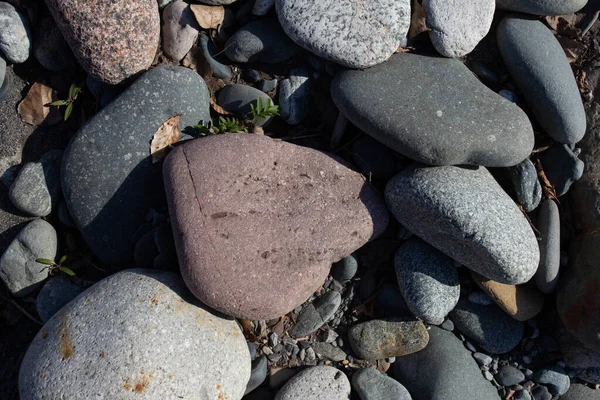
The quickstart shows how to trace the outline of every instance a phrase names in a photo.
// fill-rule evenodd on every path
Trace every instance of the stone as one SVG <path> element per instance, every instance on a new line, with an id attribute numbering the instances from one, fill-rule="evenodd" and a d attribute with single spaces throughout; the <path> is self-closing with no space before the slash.
<path id="1" fill-rule="evenodd" d="M 241 399 L 250 376 L 250 356 L 243 334 L 234 320 L 217 314 L 192 297 L 178 274 L 138 269 L 129 269 L 110 276 L 91 287 L 49 319 L 31 344 L 23 360 L 19 377 L 20 398 L 95 398 L 100 393 L 104 398 L 135 397 L 142 393 L 145 398 L 159 399 L 170 398 L 174 395 L 205 400 L 218 398 Z M 87 370 L 89 374 L 85 379 L 73 379 L 73 371 Z"/>
<path id="2" fill-rule="evenodd" d="M 228 5 L 233 3 L 237 1 L 238 0 L 197 0 L 201 3 L 209 5 Z"/>
<path id="3" fill-rule="evenodd" d="M 178 0 L 165 7 L 163 11 L 162 36 L 162 49 L 166 56 L 176 61 L 181 61 L 190 50 L 198 38 L 200 28 L 191 9 L 189 4 L 181 0 Z"/>
<path id="4" fill-rule="evenodd" d="M 485 278 L 478 274 L 472 273 L 473 280 L 501 309 L 513 318 L 519 321 L 526 321 L 533 318 L 542 311 L 544 304 L 544 295 L 534 288 L 527 285 L 512 285 L 504 284 Z"/>
<path id="5" fill-rule="evenodd" d="M 534 400 L 552 400 L 552 396 L 549 391 L 545 386 L 536 386 L 531 392 Z"/>
<path id="6" fill-rule="evenodd" d="M 496 8 L 501 9 L 537 15 L 563 15 L 575 13 L 584 7 L 589 0 L 496 0 Z"/>
<path id="7" fill-rule="evenodd" d="M 358 269 L 358 263 L 356 254 L 351 254 L 333 265 L 330 273 L 333 278 L 334 279 L 343 284 L 349 282 L 355 275 Z"/>
<path id="8" fill-rule="evenodd" d="M 110 264 L 126 263 L 133 260 L 133 234 L 145 220 L 150 209 L 159 210 L 167 206 L 162 185 L 161 163 L 152 163 L 149 144 L 158 128 L 166 121 L 177 114 L 182 114 L 179 122 L 181 130 L 210 119 L 208 89 L 200 76 L 186 67 L 156 67 L 143 75 L 122 94 L 88 121 L 77 133 L 66 150 L 63 159 L 61 178 L 63 191 L 68 208 L 78 228 L 94 253 L 104 262 Z"/>
<path id="9" fill-rule="evenodd" d="M 12 295 L 18 297 L 25 297 L 36 291 L 48 276 L 48 271 L 43 264 L 34 261 L 40 258 L 52 260 L 56 257 L 57 247 L 57 235 L 55 229 L 47 222 L 41 219 L 35 219 L 27 224 L 19 233 L 0 258 L 0 277 Z"/>
<path id="10" fill-rule="evenodd" d="M 407 389 L 401 384 L 395 380 L 380 372 L 374 367 L 360 369 L 353 374 L 351 383 L 353 388 L 358 394 L 361 400 L 386 400 L 390 399 L 399 400 L 410 400 L 412 399 Z"/>
<path id="11" fill-rule="evenodd" d="M 231 60 L 238 63 L 246 63 L 251 62 L 273 64 L 282 63 L 290 59 L 301 52 L 302 49 L 295 44 L 284 32 L 277 20 L 268 18 L 270 19 L 255 20 L 244 26 L 228 39 L 224 47 L 226 56 Z"/>
<path id="12" fill-rule="evenodd" d="M 267 376 L 268 372 L 268 364 L 267 357 L 261 356 L 252 362 L 251 369 L 250 378 L 247 384 L 244 394 L 245 395 L 253 391 L 264 382 Z"/>
<path id="13" fill-rule="evenodd" d="M 365 178 L 334 157 L 315 150 L 259 135 L 241 134 L 228 134 L 201 138 L 177 147 L 168 155 L 163 169 L 172 225 L 182 274 L 190 290 L 208 305 L 229 315 L 252 320 L 267 320 L 280 317 L 302 304 L 325 281 L 332 263 L 344 258 L 384 231 L 388 222 L 388 213 L 383 202 Z M 278 287 L 278 291 L 264 291 L 265 287 Z"/>
<path id="14" fill-rule="evenodd" d="M 542 195 L 541 185 L 538 178 L 536 169 L 532 162 L 527 158 L 520 163 L 507 169 L 514 189 L 516 194 L 516 201 L 521 204 L 526 212 L 530 212 L 537 208 L 540 203 Z"/>
<path id="15" fill-rule="evenodd" d="M 492 304 L 494 304 L 494 301 L 485 293 L 481 291 L 474 291 L 469 294 L 468 299 L 472 303 L 481 305 L 486 306 Z"/>
<path id="16" fill-rule="evenodd" d="M 343 350 L 328 343 L 318 342 L 313 343 L 312 347 L 315 353 L 328 360 L 335 362 L 340 362 L 346 359 L 347 355 Z"/>
<path id="17" fill-rule="evenodd" d="M 246 119 L 251 119 L 251 109 L 250 105 L 252 104 L 256 105 L 259 97 L 264 105 L 267 100 L 273 103 L 268 95 L 257 89 L 247 85 L 239 84 L 233 84 L 224 87 L 219 93 L 217 99 L 217 103 L 227 111 L 234 114 L 239 118 Z M 270 122 L 273 117 L 268 117 L 257 120 L 256 125 L 263 126 Z"/>
<path id="18" fill-rule="evenodd" d="M 567 193 L 572 184 L 581 178 L 585 168 L 585 163 L 578 158 L 579 151 L 575 152 L 567 145 L 554 145 L 542 155 L 541 160 L 543 168 L 547 178 L 554 188 L 557 196 L 560 197 Z"/>
<path id="19" fill-rule="evenodd" d="M 395 151 L 409 158 L 429 165 L 442 165 L 465 164 L 504 167 L 517 164 L 529 156 L 534 144 L 533 130 L 527 116 L 520 108 L 489 89 L 478 80 L 460 60 L 404 53 L 393 55 L 386 63 L 363 71 L 345 70 L 337 73 L 331 85 L 331 94 L 334 102 L 342 114 L 363 131 Z"/>
<path id="20" fill-rule="evenodd" d="M 429 331 L 430 340 L 428 346 L 419 352 L 401 357 L 393 364 L 393 373 L 395 378 L 409 390 L 415 400 L 460 400 L 467 399 L 490 400 L 499 400 L 495 387 L 483 377 L 479 368 L 470 353 L 453 333 L 432 326 Z"/>
<path id="21" fill-rule="evenodd" d="M 333 317 L 333 316 L 341 304 L 342 299 L 340 293 L 335 291 L 331 291 L 326 293 L 310 304 L 305 307 L 298 316 L 296 323 L 290 332 L 290 336 L 295 337 L 301 337 L 309 335 L 317 330 Z"/>
<path id="22" fill-rule="evenodd" d="M 490 29 L 495 9 L 495 0 L 470 0 L 459 5 L 442 0 L 425 0 L 423 4 L 427 25 L 431 28 L 429 35 L 436 50 L 441 54 L 447 57 L 460 57 L 470 53 L 475 47 L 487 34 Z"/>
<path id="23" fill-rule="evenodd" d="M 95 78 L 105 83 L 116 84 L 150 67 L 155 56 L 160 37 L 159 9 L 155 0 L 141 0 L 137 1 L 119 0 L 108 2 L 97 0 L 82 2 L 78 0 L 46 0 L 46 4 L 76 58 L 84 69 Z M 106 40 L 107 34 L 111 34 L 111 40 Z"/>
<path id="24" fill-rule="evenodd" d="M 204 32 L 200 32 L 199 41 L 203 55 L 210 67 L 212 71 L 212 75 L 216 78 L 221 79 L 229 79 L 233 77 L 230 67 L 221 63 L 214 58 L 217 56 L 218 52 L 212 42 L 209 38 Z"/>
<path id="25" fill-rule="evenodd" d="M 339 370 L 335 368 L 327 366 L 316 366 L 303 370 L 290 379 L 280 390 L 276 395 L 275 400 L 296 400 L 300 399 L 307 400 L 318 400 L 322 399 L 335 400 L 346 400 L 349 398 L 351 389 L 350 383 L 346 375 Z"/>
<path id="26" fill-rule="evenodd" d="M 552 199 L 546 199 L 542 204 L 539 211 L 537 221 L 541 239 L 539 243 L 540 247 L 540 264 L 534 278 L 537 288 L 544 293 L 549 293 L 553 292 L 558 282 L 558 277 L 561 257 L 560 252 L 561 248 L 560 243 L 560 218 L 558 206 Z"/>
<path id="27" fill-rule="evenodd" d="M 561 400 L 600 400 L 600 390 L 594 389 L 582 384 L 576 383 L 571 385 L 568 391 L 562 396 L 561 395 Z"/>
<path id="28" fill-rule="evenodd" d="M 67 69 L 76 62 L 67 42 L 62 35 L 59 28 L 51 17 L 46 17 L 41 22 L 39 31 L 44 33 L 38 37 L 34 44 L 33 54 L 40 64 L 45 68 L 54 72 L 59 72 Z"/>
<path id="29" fill-rule="evenodd" d="M 386 201 L 392 213 L 401 224 L 428 243 L 468 268 L 500 283 L 517 284 L 527 282 L 536 272 L 539 261 L 539 249 L 536 237 L 528 221 L 520 210 L 484 167 L 468 168 L 451 166 L 439 167 L 426 167 L 417 164 L 405 169 L 387 183 L 385 194 Z"/>
<path id="30" fill-rule="evenodd" d="M 533 378 L 539 384 L 545 385 L 553 396 L 561 396 L 567 392 L 570 386 L 570 379 L 566 372 L 561 368 L 557 366 L 549 366 L 541 369 L 535 372 Z"/>
<path id="31" fill-rule="evenodd" d="M 483 353 L 477 352 L 476 352 L 472 354 L 472 355 L 479 365 L 489 367 L 492 363 L 493 359 L 489 356 Z"/>
<path id="32" fill-rule="evenodd" d="M 528 390 L 522 389 L 524 390 L 519 390 L 514 393 L 514 399 L 519 400 L 532 400 L 532 398 Z"/>
<path id="33" fill-rule="evenodd" d="M 53 150 L 43 155 L 38 162 L 29 162 L 24 165 L 19 172 L 9 191 L 9 197 L 12 203 L 20 210 L 30 215 L 41 217 L 49 215 L 58 205 L 61 195 L 60 172 L 60 168 L 63 152 L 59 150 Z"/>
<path id="34" fill-rule="evenodd" d="M 453 260 L 428 244 L 418 239 L 411 239 L 403 244 L 397 252 L 395 256 L 394 262 L 398 285 L 407 305 L 415 316 L 427 323 L 437 325 L 441 324 L 448 313 L 454 308 L 460 297 L 460 284 L 457 270 L 453 266 Z"/>
<path id="35" fill-rule="evenodd" d="M 276 9 L 279 20 L 286 34 L 300 46 L 323 58 L 350 68 L 368 68 L 381 63 L 388 59 L 400 45 L 405 45 L 410 23 L 410 0 L 382 0 L 371 3 L 366 8 L 359 0 L 346 0 L 335 3 L 328 3 L 317 0 L 276 0 Z M 374 27 L 366 30 L 365 27 Z"/>
<path id="36" fill-rule="evenodd" d="M 461 299 L 450 315 L 457 329 L 490 354 L 503 354 L 509 352 L 517 346 L 523 337 L 524 329 L 524 324 L 512 318 L 505 313 L 498 307 L 494 305 L 485 306 L 477 305 Z"/>
<path id="37" fill-rule="evenodd" d="M 266 93 L 272 92 L 276 90 L 278 84 L 278 80 L 276 79 L 266 79 L 268 80 L 263 79 L 258 83 L 257 88 L 262 91 Z"/>
<path id="38" fill-rule="evenodd" d="M 6 73 L 6 61 L 0 57 L 0 81 L 2 82 L 0 85 L 0 101 L 4 100 L 11 88 L 12 84 L 12 79 L 11 75 Z"/>
<path id="39" fill-rule="evenodd" d="M 151 230 L 142 236 L 135 244 L 134 248 L 133 257 L 135 264 L 138 268 L 150 268 L 153 266 L 154 260 L 159 254 L 156 244 L 155 239 L 156 230 Z"/>
<path id="40" fill-rule="evenodd" d="M 262 16 L 266 15 L 275 4 L 275 0 L 256 0 L 254 3 L 252 11 L 253 14 L 258 16 Z"/>
<path id="41" fill-rule="evenodd" d="M 451 331 L 450 332 L 454 331 L 455 327 L 452 321 L 448 319 L 446 319 L 443 323 L 439 325 L 440 327 L 441 328 L 447 331 Z"/>
<path id="42" fill-rule="evenodd" d="M 58 216 L 59 220 L 62 224 L 71 228 L 76 228 L 76 226 L 69 212 L 65 202 L 61 201 L 59 204 L 58 211 Z"/>
<path id="43" fill-rule="evenodd" d="M 17 64 L 25 62 L 29 57 L 32 45 L 32 36 L 29 22 L 26 16 L 9 3 L 4 2 L 0 2 L 0 50 L 8 61 Z"/>
<path id="44" fill-rule="evenodd" d="M 495 378 L 500 385 L 505 386 L 510 386 L 518 384 L 524 381 L 525 377 L 523 373 L 518 369 L 510 365 L 505 365 L 500 367 L 498 372 L 495 376 Z"/>
<path id="45" fill-rule="evenodd" d="M 368 178 L 375 181 L 386 181 L 393 177 L 398 172 L 398 164 L 405 167 L 411 161 L 396 153 L 378 141 L 367 135 L 362 135 L 354 142 L 352 147 L 354 164 L 358 166 L 360 171 Z"/>
<path id="46" fill-rule="evenodd" d="M 537 120 L 549 136 L 560 143 L 573 144 L 581 140 L 586 130 L 586 119 L 580 93 L 567 58 L 561 46 L 550 30 L 539 21 L 531 17 L 514 14 L 506 16 L 498 26 L 497 39 L 499 48 L 508 70 Z"/>
<path id="47" fill-rule="evenodd" d="M 289 78 L 284 79 L 280 82 L 279 97 L 280 115 L 289 125 L 297 125 L 304 119 L 309 109 L 309 102 L 311 93 L 310 71 L 305 67 L 291 69 Z"/>
<path id="48" fill-rule="evenodd" d="M 390 283 L 384 283 L 378 291 L 375 298 L 374 305 L 374 316 L 378 318 L 401 317 L 412 317 L 413 313 L 406 304 L 405 300 L 400 291 L 397 284 L 389 282 Z"/>
<path id="49" fill-rule="evenodd" d="M 421 321 L 413 321 L 397 319 L 389 319 L 387 320 L 373 320 L 366 322 L 353 325 L 348 332 L 348 338 L 351 348 L 358 357 L 364 360 L 379 360 L 391 357 L 397 357 L 417 352 L 426 347 L 429 339 L 427 330 Z"/>
<path id="50" fill-rule="evenodd" d="M 59 275 L 48 279 L 38 294 L 36 304 L 38 314 L 43 323 L 47 321 L 63 307 L 80 294 L 85 288 L 80 284 L 78 284 L 63 276 Z"/>

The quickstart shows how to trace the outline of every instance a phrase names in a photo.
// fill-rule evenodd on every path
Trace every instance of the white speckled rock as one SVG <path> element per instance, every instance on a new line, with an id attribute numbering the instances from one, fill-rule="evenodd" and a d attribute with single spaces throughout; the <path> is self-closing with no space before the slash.
<path id="1" fill-rule="evenodd" d="M 178 275 L 167 272 L 133 269 L 115 274 L 94 285 L 63 308 L 47 322 L 30 345 L 22 363 L 19 378 L 19 391 L 22 399 L 181 399 L 214 400 L 221 399 L 240 400 L 250 376 L 250 356 L 245 339 L 234 320 L 220 317 L 193 298 Z"/>
<path id="2" fill-rule="evenodd" d="M 29 23 L 26 16 L 18 11 L 13 5 L 4 2 L 0 2 L 0 49 L 5 56 L 10 62 L 17 63 L 23 63 L 28 59 L 31 51 L 31 39 L 32 37 Z"/>
<path id="3" fill-rule="evenodd" d="M 432 29 L 429 34 L 435 48 L 441 54 L 448 57 L 459 57 L 470 53 L 488 32 L 491 26 L 495 8 L 495 0 L 472 0 L 457 2 L 442 0 L 424 0 L 423 5 L 425 10 L 427 23 Z"/>
<path id="4" fill-rule="evenodd" d="M 331 400 L 348 400 L 351 389 L 349 380 L 344 373 L 335 368 L 327 366 L 316 366 L 304 370 L 296 375 L 285 384 L 277 394 L 274 400 L 320 400 L 324 399 Z"/>
<path id="5" fill-rule="evenodd" d="M 317 0 L 276 0 L 276 8 L 279 19 L 286 33 L 299 45 L 321 57 L 351 68 L 367 68 L 387 60 L 399 46 L 405 44 L 410 22 L 410 0 L 383 0 L 364 2 L 360 0 L 343 0 L 332 2 Z"/>

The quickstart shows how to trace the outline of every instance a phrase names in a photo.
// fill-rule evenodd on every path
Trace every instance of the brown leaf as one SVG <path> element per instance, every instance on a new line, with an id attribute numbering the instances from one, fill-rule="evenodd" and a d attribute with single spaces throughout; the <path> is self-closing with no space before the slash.
<path id="1" fill-rule="evenodd" d="M 575 40 L 563 37 L 559 37 L 557 38 L 563 49 L 570 63 L 574 62 L 586 49 L 585 45 Z"/>
<path id="2" fill-rule="evenodd" d="M 152 163 L 158 162 L 164 159 L 167 154 L 167 147 L 179 141 L 180 135 L 179 119 L 181 115 L 176 115 L 161 125 L 154 135 L 150 147 L 150 152 L 152 156 Z"/>
<path id="3" fill-rule="evenodd" d="M 36 126 L 39 125 L 47 126 L 54 125 L 60 122 L 62 119 L 61 115 L 57 107 L 45 107 L 45 105 L 54 101 L 57 100 L 56 93 L 49 87 L 37 82 L 32 86 L 24 99 L 22 100 L 17 109 L 22 121 L 28 124 Z"/>
<path id="4" fill-rule="evenodd" d="M 218 113 L 224 115 L 229 115 L 232 114 L 220 106 L 214 101 L 212 97 L 210 99 L 210 104 L 213 109 Z"/>
<path id="5" fill-rule="evenodd" d="M 560 204 L 556 195 L 556 192 L 553 186 L 549 181 L 544 171 L 540 160 L 538 159 L 535 164 L 535 165 L 542 188 L 542 190 L 544 197 L 555 200 L 556 202 Z"/>
<path id="6" fill-rule="evenodd" d="M 201 49 L 194 45 L 186 55 L 182 61 L 182 64 L 186 67 L 191 69 L 195 72 L 202 76 L 205 80 L 212 77 L 212 70 L 209 63 L 204 56 Z"/>
<path id="7" fill-rule="evenodd" d="M 581 30 L 574 26 L 577 21 L 577 17 L 574 15 L 570 16 L 546 16 L 545 19 L 546 23 L 561 36 L 567 36 L 571 38 L 577 38 L 581 34 Z"/>
<path id="8" fill-rule="evenodd" d="M 223 6 L 211 6 L 205 5 L 193 4 L 189 6 L 201 28 L 206 29 L 217 29 L 223 22 L 225 15 L 225 10 Z"/>
<path id="9" fill-rule="evenodd" d="M 431 30 L 426 26 L 425 14 L 424 10 L 421 4 L 419 4 L 418 0 L 413 0 L 412 4 L 413 2 L 411 21 L 409 32 L 409 38 L 413 38 L 423 32 Z"/>

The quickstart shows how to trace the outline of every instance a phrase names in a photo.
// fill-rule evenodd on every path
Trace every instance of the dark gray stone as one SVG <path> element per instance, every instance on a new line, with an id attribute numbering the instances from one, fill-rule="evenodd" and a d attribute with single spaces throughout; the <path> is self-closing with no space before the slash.
<path id="1" fill-rule="evenodd" d="M 255 0 L 252 11 L 253 14 L 259 16 L 263 16 L 269 12 L 271 8 L 273 8 L 275 4 L 275 0 Z"/>
<path id="2" fill-rule="evenodd" d="M 411 162 L 411 161 L 396 153 L 386 146 L 371 137 L 367 135 L 362 135 L 359 139 L 354 142 L 352 147 L 353 151 L 353 158 L 354 164 L 358 166 L 360 171 L 370 180 L 381 181 L 386 181 L 395 175 L 398 169 L 398 165 L 405 166 Z"/>
<path id="3" fill-rule="evenodd" d="M 182 114 L 180 125 L 181 130 L 210 118 L 208 89 L 200 76 L 187 68 L 177 67 L 157 67 L 144 74 L 119 97 L 98 113 L 81 128 L 65 152 L 61 176 L 64 195 L 74 221 L 95 254 L 104 262 L 113 264 L 126 262 L 133 259 L 133 234 L 144 221 L 149 210 L 166 208 L 166 203 L 162 181 L 161 163 L 152 163 L 150 155 L 150 143 L 157 129 L 167 120 L 177 114 Z"/>
<path id="4" fill-rule="evenodd" d="M 395 380 L 380 372 L 374 367 L 370 367 L 357 370 L 352 376 L 352 386 L 357 393 L 361 400 L 411 400 L 411 397 L 407 389 L 401 384 Z"/>
<path id="5" fill-rule="evenodd" d="M 341 296 L 339 292 L 331 291 L 326 293 L 304 308 L 299 315 L 296 323 L 289 334 L 293 337 L 302 337 L 314 332 L 331 319 L 341 304 Z"/>
<path id="6" fill-rule="evenodd" d="M 248 394 L 254 390 L 263 383 L 267 376 L 268 372 L 268 362 L 266 356 L 262 356 L 252 361 L 251 371 L 250 378 L 246 387 L 244 395 Z"/>
<path id="7" fill-rule="evenodd" d="M 363 71 L 344 70 L 336 75 L 331 86 L 332 97 L 339 110 L 353 123 L 365 132 L 392 149 L 412 159 L 426 164 L 439 165 L 468 164 L 499 167 L 515 165 L 530 155 L 534 142 L 533 131 L 527 115 L 517 106 L 487 88 L 459 60 L 404 53 L 395 55 L 385 63 Z"/>
<path id="8" fill-rule="evenodd" d="M 575 13 L 584 7 L 589 0 L 496 0 L 496 4 L 497 8 L 502 9 L 537 15 L 563 15 Z"/>
<path id="9" fill-rule="evenodd" d="M 51 17 L 47 17 L 42 20 L 40 26 L 40 34 L 35 42 L 33 52 L 34 56 L 43 67 L 51 71 L 57 72 L 65 70 L 76 62 L 68 44 L 62 35 L 59 28 Z"/>
<path id="10" fill-rule="evenodd" d="M 539 181 L 536 168 L 531 161 L 527 158 L 520 163 L 507 169 L 516 194 L 516 199 L 518 203 L 522 205 L 526 212 L 531 212 L 539 205 L 542 195 L 541 185 Z"/>
<path id="11" fill-rule="evenodd" d="M 304 370 L 298 373 L 294 376 L 280 389 L 274 400 L 319 400 L 323 399 L 332 400 L 346 400 L 350 397 L 351 388 L 350 383 L 346 375 L 339 370 L 335 368 L 327 366 L 316 366 Z"/>
<path id="12" fill-rule="evenodd" d="M 589 387 L 585 385 L 576 383 L 570 386 L 569 390 L 559 399 L 564 400 L 600 400 L 600 390 L 594 389 Z"/>
<path id="13" fill-rule="evenodd" d="M 273 104 L 269 96 L 263 92 L 250 86 L 239 84 L 233 84 L 224 87 L 219 93 L 217 99 L 217 103 L 226 110 L 236 115 L 238 118 L 251 119 L 251 109 L 250 104 L 256 105 L 257 98 L 261 98 L 264 105 L 266 100 L 268 100 Z M 266 118 L 262 118 L 257 121 L 257 125 L 263 126 L 272 120 L 272 116 Z"/>
<path id="14" fill-rule="evenodd" d="M 450 312 L 450 317 L 459 331 L 472 340 L 483 349 L 492 354 L 501 354 L 506 353 L 516 347 L 523 337 L 524 327 L 523 323 L 512 318 L 495 305 L 483 306 L 475 304 L 461 299 L 458 303 L 454 310 Z"/>
<path id="15" fill-rule="evenodd" d="M 135 243 L 134 252 L 134 257 L 135 265 L 139 268 L 150 268 L 153 266 L 154 260 L 159 254 L 155 241 L 155 237 L 156 229 L 150 231 L 145 234 Z"/>
<path id="16" fill-rule="evenodd" d="M 558 206 L 552 199 L 546 199 L 542 204 L 538 213 L 538 228 L 541 238 L 539 243 L 540 249 L 540 263 L 534 278 L 536 285 L 541 292 L 546 293 L 551 293 L 555 288 L 558 282 L 558 277 L 560 265 L 560 218 Z"/>
<path id="17" fill-rule="evenodd" d="M 549 389 L 544 386 L 536 386 L 531 392 L 532 396 L 534 400 L 552 400 L 552 394 L 550 394 Z"/>
<path id="18" fill-rule="evenodd" d="M 101 82 L 94 78 L 89 74 L 86 79 L 86 86 L 90 92 L 96 100 L 100 108 L 104 108 L 122 92 L 122 87 L 108 84 Z"/>
<path id="19" fill-rule="evenodd" d="M 498 46 L 509 72 L 514 80 L 539 123 L 553 139 L 561 143 L 573 144 L 582 139 L 586 130 L 586 118 L 580 94 L 571 68 L 562 47 L 548 28 L 535 18 L 519 15 L 507 15 L 498 26 L 497 38 Z"/>
<path id="20" fill-rule="evenodd" d="M 59 204 L 58 213 L 58 217 L 60 222 L 65 225 L 72 228 L 76 228 L 76 226 L 70 214 L 66 204 L 63 200 Z"/>
<path id="21" fill-rule="evenodd" d="M 554 188 L 558 197 L 562 196 L 567 193 L 572 184 L 582 177 L 585 167 L 584 162 L 578 158 L 579 152 L 578 148 L 574 151 L 567 145 L 554 144 L 542 155 L 541 160 L 546 176 Z"/>
<path id="22" fill-rule="evenodd" d="M 379 318 L 398 317 L 411 317 L 414 315 L 407 305 L 396 283 L 390 283 L 384 283 L 378 291 L 374 303 L 374 308 L 375 316 Z"/>
<path id="23" fill-rule="evenodd" d="M 435 248 L 418 239 L 411 239 L 402 245 L 395 255 L 394 263 L 399 288 L 408 306 L 414 314 L 425 322 L 436 325 L 441 324 L 448 313 L 454 308 L 460 297 L 460 284 L 457 270 L 453 266 L 453 260 Z"/>
<path id="24" fill-rule="evenodd" d="M 202 53 L 210 66 L 212 71 L 212 75 L 216 78 L 221 79 L 229 79 L 233 77 L 230 67 L 221 63 L 215 59 L 216 56 L 219 51 L 217 50 L 212 42 L 209 38 L 204 32 L 200 32 L 199 39 L 199 43 L 201 47 Z"/>
<path id="25" fill-rule="evenodd" d="M 500 385 L 505 386 L 510 386 L 515 385 L 524 381 L 525 377 L 523 373 L 518 369 L 510 365 L 505 365 L 500 367 L 497 374 L 496 373 L 495 378 Z"/>
<path id="26" fill-rule="evenodd" d="M 43 322 L 47 321 L 63 307 L 86 289 L 80 284 L 74 282 L 64 276 L 59 275 L 51 278 L 44 284 L 37 297 L 36 305 L 38 314 Z"/>
<path id="27" fill-rule="evenodd" d="M 343 284 L 347 283 L 349 281 L 353 278 L 357 271 L 358 267 L 358 262 L 355 254 L 351 254 L 333 265 L 330 273 L 333 278 L 334 279 Z"/>
<path id="28" fill-rule="evenodd" d="M 271 92 L 276 90 L 278 83 L 277 79 L 270 79 L 266 80 L 262 79 L 258 84 L 258 89 L 266 93 Z"/>
<path id="29" fill-rule="evenodd" d="M 262 19 L 253 21 L 244 26 L 231 37 L 225 44 L 225 53 L 230 60 L 240 63 L 252 62 L 267 63 L 282 63 L 292 58 L 302 50 L 284 32 L 277 20 L 271 19 Z"/>
<path id="30" fill-rule="evenodd" d="M 519 390 L 514 393 L 514 399 L 519 400 L 532 400 L 532 398 L 529 391 L 525 389 L 521 390 Z"/>
<path id="31" fill-rule="evenodd" d="M 32 45 L 32 36 L 29 22 L 26 16 L 9 3 L 4 2 L 0 2 L 0 49 L 8 61 L 16 64 L 25 62 L 28 58 L 30 54 Z"/>
<path id="32" fill-rule="evenodd" d="M 534 381 L 547 387 L 552 395 L 557 396 L 561 396 L 567 392 L 570 386 L 570 379 L 566 372 L 561 367 L 555 366 L 549 366 L 541 369 L 535 372 L 533 377 Z"/>
<path id="33" fill-rule="evenodd" d="M 284 79 L 280 82 L 279 99 L 280 112 L 281 116 L 288 124 L 293 125 L 300 124 L 307 113 L 309 108 L 308 106 L 311 86 L 310 81 L 310 72 L 308 68 L 304 67 L 299 67 L 291 70 L 288 78 Z"/>
<path id="34" fill-rule="evenodd" d="M 176 61 L 181 61 L 190 50 L 196 41 L 198 37 L 200 27 L 199 27 L 194 15 L 190 8 L 189 4 L 181 0 L 177 0 L 164 8 L 162 15 L 162 49 L 166 56 Z"/>
<path id="35" fill-rule="evenodd" d="M 398 358 L 392 367 L 395 378 L 407 388 L 415 400 L 462 400 L 467 399 L 490 400 L 498 400 L 499 396 L 494 386 L 484 378 L 470 352 L 466 350 L 459 339 L 455 337 L 453 333 L 432 326 L 429 331 L 429 345 L 423 350 L 416 353 Z"/>
<path id="36" fill-rule="evenodd" d="M 475 291 L 471 293 L 470 293 L 468 297 L 468 300 L 473 303 L 476 304 L 485 306 L 493 304 L 494 302 L 487 294 L 481 291 Z"/>
<path id="37" fill-rule="evenodd" d="M 452 332 L 455 328 L 454 324 L 450 319 L 446 319 L 440 326 L 440 328 L 444 329 L 444 330 Z"/>
<path id="38" fill-rule="evenodd" d="M 492 280 L 509 284 L 518 284 L 526 282 L 535 274 L 539 261 L 539 247 L 533 230 L 521 211 L 485 168 L 439 167 L 428 167 L 414 165 L 401 172 L 388 182 L 385 193 L 386 202 L 396 219 L 416 235 L 465 266 Z"/>
<path id="39" fill-rule="evenodd" d="M 319 355 L 324 358 L 328 360 L 336 362 L 340 362 L 346 359 L 347 355 L 343 350 L 328 343 L 321 342 L 317 342 L 312 345 L 313 350 Z"/>

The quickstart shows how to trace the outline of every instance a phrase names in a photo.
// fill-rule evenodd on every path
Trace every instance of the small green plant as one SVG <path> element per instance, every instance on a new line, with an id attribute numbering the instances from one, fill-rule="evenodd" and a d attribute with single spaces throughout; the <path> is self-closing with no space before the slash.
<path id="1" fill-rule="evenodd" d="M 64 117 L 64 121 L 67 121 L 71 115 L 73 110 L 73 106 L 79 94 L 81 93 L 83 84 L 78 85 L 73 82 L 70 87 L 69 92 L 68 99 L 64 100 L 58 100 L 48 104 L 47 106 L 54 106 L 59 108 L 62 106 L 66 106 Z"/>
<path id="2" fill-rule="evenodd" d="M 279 115 L 279 106 L 275 105 L 271 103 L 271 99 L 266 99 L 264 105 L 260 96 L 256 101 L 256 105 L 250 103 L 252 119 L 251 121 L 254 125 L 257 120 L 264 118 L 273 117 Z"/>
<path id="3" fill-rule="evenodd" d="M 256 104 L 250 104 L 251 111 L 248 116 L 252 119 L 244 120 L 234 117 L 225 117 L 221 116 L 217 118 L 213 118 L 207 125 L 199 124 L 193 126 L 201 135 L 206 135 L 228 133 L 248 133 L 249 131 L 256 132 L 257 130 L 256 122 L 261 119 L 280 115 L 279 114 L 279 106 L 272 104 L 270 99 L 266 99 L 264 103 L 260 97 L 256 100 Z"/>
<path id="4" fill-rule="evenodd" d="M 71 269 L 64 265 L 69 261 L 68 255 L 64 255 L 60 260 L 59 263 L 54 262 L 54 261 L 49 259 L 41 258 L 36 259 L 36 262 L 46 265 L 40 272 L 44 271 L 44 269 L 48 269 L 49 276 L 57 272 L 62 272 L 69 276 L 76 276 L 75 272 Z"/>

